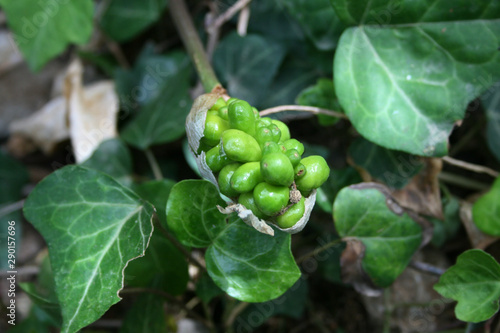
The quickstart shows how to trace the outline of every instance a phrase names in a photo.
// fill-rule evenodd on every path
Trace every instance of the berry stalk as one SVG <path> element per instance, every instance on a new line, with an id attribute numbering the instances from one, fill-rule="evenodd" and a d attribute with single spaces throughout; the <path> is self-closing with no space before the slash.
<path id="1" fill-rule="evenodd" d="M 221 86 L 209 61 L 206 53 L 187 8 L 184 0 L 170 0 L 170 12 L 174 23 L 185 47 L 192 60 L 204 88 L 207 93 L 212 91 L 219 86 Z"/>

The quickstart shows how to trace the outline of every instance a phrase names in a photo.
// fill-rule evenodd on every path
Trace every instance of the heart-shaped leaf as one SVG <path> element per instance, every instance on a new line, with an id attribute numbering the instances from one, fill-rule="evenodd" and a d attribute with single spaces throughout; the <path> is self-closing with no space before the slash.
<path id="1" fill-rule="evenodd" d="M 300 272 L 290 251 L 290 235 L 276 230 L 274 238 L 259 232 L 233 216 L 226 222 L 227 216 L 219 212 L 216 205 L 226 205 L 220 197 L 216 187 L 208 181 L 196 180 L 186 180 L 180 182 L 173 187 L 167 205 L 167 223 L 182 244 L 187 246 L 200 247 L 208 247 L 205 256 L 208 272 L 215 284 L 231 296 L 246 302 L 261 302 L 276 298 L 290 288 L 300 276 Z"/>
<path id="2" fill-rule="evenodd" d="M 472 208 L 472 213 L 474 222 L 479 229 L 485 233 L 494 236 L 500 236 L 500 177 L 495 180 L 492 189 L 475 202 Z"/>
<path id="3" fill-rule="evenodd" d="M 30 0 L 0 0 L 0 4 L 6 14 L 9 27 L 13 34 L 14 39 L 32 70 L 38 70 L 49 60 L 62 52 L 70 43 L 85 44 L 92 33 L 94 8 L 93 1 L 89 0 L 73 1 L 49 1 L 45 0 L 34 3 Z"/>
<path id="4" fill-rule="evenodd" d="M 43 236 L 49 247 L 50 258 L 56 285 L 56 290 L 62 311 L 63 321 L 62 332 L 75 332 L 98 319 L 112 305 L 121 300 L 117 293 L 123 286 L 123 271 L 129 261 L 143 255 L 148 245 L 152 229 L 151 219 L 153 212 L 153 207 L 143 201 L 135 194 L 105 174 L 80 166 L 67 166 L 53 173 L 40 182 L 27 199 L 24 209 L 25 216 Z"/>
<path id="5" fill-rule="evenodd" d="M 445 297 L 458 301 L 455 311 L 457 318 L 464 321 L 477 323 L 488 319 L 494 315 L 499 309 L 500 288 L 500 265 L 492 256 L 481 250 L 474 249 L 466 251 L 459 256 L 455 265 L 450 268 L 441 276 L 439 281 L 434 287 L 435 290 Z"/>
<path id="6" fill-rule="evenodd" d="M 372 279 L 375 284 L 381 287 L 387 287 L 400 275 L 421 243 L 422 239 L 422 229 L 401 207 L 397 206 L 393 200 L 380 191 L 377 186 L 363 183 L 342 189 L 338 194 L 334 203 L 333 212 L 336 230 L 343 239 L 354 238 L 362 242 L 365 247 L 364 257 L 362 261 L 363 268 Z"/>
<path id="7" fill-rule="evenodd" d="M 487 120 L 487 128 L 486 132 L 487 142 L 490 149 L 493 154 L 494 154 L 498 161 L 500 161 L 500 81 L 497 81 L 494 86 L 481 96 L 481 100 L 484 106 L 486 112 Z"/>
<path id="8" fill-rule="evenodd" d="M 417 155 L 442 156 L 447 154 L 448 136 L 456 121 L 463 118 L 467 104 L 487 89 L 500 78 L 500 55 L 498 50 L 500 31 L 500 11 L 497 7 L 489 10 L 489 1 L 482 2 L 477 6 L 453 6 L 450 11 L 450 3 L 439 0 L 429 7 L 420 2 L 403 2 L 399 6 L 390 1 L 369 1 L 350 3 L 343 1 L 332 0 L 338 15 L 350 24 L 363 24 L 348 29 L 342 34 L 334 59 L 335 84 L 337 95 L 342 106 L 356 128 L 364 137 L 386 148 L 400 150 Z"/>

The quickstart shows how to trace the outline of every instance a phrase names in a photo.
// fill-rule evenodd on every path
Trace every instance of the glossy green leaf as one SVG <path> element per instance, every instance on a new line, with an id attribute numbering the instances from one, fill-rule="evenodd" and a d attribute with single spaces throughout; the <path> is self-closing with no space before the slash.
<path id="1" fill-rule="evenodd" d="M 347 24 L 352 25 L 364 24 L 365 25 L 376 25 L 399 24 L 421 22 L 436 22 L 457 21 L 475 19 L 486 19 L 497 18 L 500 11 L 500 7 L 495 0 L 481 0 L 475 1 L 473 5 L 465 1 L 461 1 L 451 2 L 447 0 L 433 0 L 432 2 L 420 1 L 401 1 L 379 0 L 360 0 L 356 1 L 342 0 L 330 0 L 339 18 Z"/>
<path id="2" fill-rule="evenodd" d="M 147 250 L 145 256 L 130 262 L 125 271 L 125 285 L 133 287 L 140 287 L 151 288 L 161 290 L 173 295 L 179 295 L 185 292 L 188 280 L 189 280 L 188 267 L 185 257 L 176 247 L 159 232 L 155 231 L 152 236 Z"/>
<path id="3" fill-rule="evenodd" d="M 381 287 L 387 287 L 401 274 L 420 245 L 422 238 L 422 231 L 419 225 L 404 212 L 397 214 L 387 206 L 385 195 L 377 189 L 361 185 L 343 188 L 338 194 L 333 207 L 335 227 L 341 238 L 355 238 L 362 242 L 365 247 L 365 251 L 362 265 L 375 284 Z"/>
<path id="4" fill-rule="evenodd" d="M 129 261 L 145 254 L 152 230 L 153 207 L 143 201 L 135 194 L 105 174 L 80 166 L 67 166 L 56 171 L 40 182 L 32 192 L 25 203 L 24 214 L 40 233 L 48 244 L 51 264 L 53 269 L 57 294 L 62 311 L 63 321 L 62 332 L 75 332 L 98 319 L 112 305 L 120 300 L 116 293 L 123 287 L 123 271 Z"/>
<path id="5" fill-rule="evenodd" d="M 440 278 L 439 282 L 433 288 L 443 296 L 458 301 L 455 311 L 457 318 L 464 321 L 477 323 L 488 319 L 494 315 L 499 309 L 500 287 L 500 265 L 492 256 L 481 250 L 474 249 L 466 251 L 459 256 L 455 265 L 448 269 Z"/>
<path id="6" fill-rule="evenodd" d="M 343 33 L 334 59 L 335 85 L 340 103 L 356 129 L 367 139 L 386 148 L 400 150 L 417 155 L 442 156 L 447 154 L 448 136 L 456 121 L 463 118 L 467 104 L 500 78 L 500 54 L 498 50 L 500 31 L 500 20 L 475 20 L 467 21 L 428 23 L 419 23 L 388 27 L 363 26 L 350 28 Z"/>
<path id="7" fill-rule="evenodd" d="M 162 332 L 170 332 L 168 327 L 166 314 L 163 307 L 164 299 L 162 296 L 153 294 L 142 294 L 133 304 L 127 312 L 119 333 L 139 333 Z"/>
<path id="8" fill-rule="evenodd" d="M 121 110 L 128 114 L 134 113 L 139 109 L 155 100 L 162 93 L 162 89 L 166 89 L 167 80 L 171 75 L 177 71 L 187 67 L 189 63 L 189 59 L 185 53 L 177 51 L 168 53 L 167 55 L 157 54 L 152 44 L 146 44 L 141 51 L 132 69 L 117 68 L 114 72 L 114 79 L 117 93 L 119 97 Z"/>
<path id="9" fill-rule="evenodd" d="M 31 301 L 53 318 L 54 322 L 57 322 L 60 326 L 62 322 L 61 315 L 61 310 L 59 305 L 56 300 L 51 299 L 46 297 L 38 291 L 34 283 L 30 282 L 22 282 L 18 284 L 24 292 L 28 295 Z"/>
<path id="10" fill-rule="evenodd" d="M 189 94 L 189 73 L 190 69 L 187 63 L 183 61 L 184 58 L 177 55 L 172 55 L 171 61 L 160 62 L 156 65 L 150 64 L 146 65 L 145 73 L 141 76 L 141 83 L 133 88 L 130 93 L 134 94 L 135 89 L 139 91 L 151 89 L 149 93 L 154 95 L 154 89 L 158 89 L 156 97 L 143 107 L 134 118 L 129 121 L 121 132 L 122 138 L 128 143 L 141 149 L 146 149 L 152 145 L 169 142 L 177 139 L 183 135 L 185 131 L 185 120 L 191 106 L 191 100 Z M 157 67 L 161 67 L 161 72 L 155 72 Z M 157 88 L 156 84 L 160 84 L 161 88 Z M 149 96 L 147 92 L 145 96 Z"/>
<path id="11" fill-rule="evenodd" d="M 344 28 L 344 27 L 328 0 L 317 0 L 313 1 L 303 0 L 290 0 L 283 2 L 289 12 L 301 25 L 305 33 L 314 43 L 316 47 L 321 50 L 331 50 L 335 48 L 338 40 Z"/>
<path id="12" fill-rule="evenodd" d="M 273 300 L 259 303 L 253 303 L 246 307 L 240 315 L 235 320 L 233 328 L 234 327 L 235 332 L 252 332 L 267 321 L 271 317 L 280 315 L 296 319 L 300 319 L 304 311 L 307 300 L 308 292 L 308 283 L 306 279 L 300 279 L 283 295 Z"/>
<path id="13" fill-rule="evenodd" d="M 274 237 L 260 233 L 237 218 L 229 219 L 218 211 L 216 205 L 226 206 L 215 186 L 208 181 L 200 180 L 186 180 L 180 182 L 173 187 L 167 205 L 167 221 L 170 228 L 184 245 L 195 247 L 207 247 L 205 257 L 208 273 L 217 286 L 233 297 L 243 301 L 252 302 L 262 302 L 278 297 L 291 287 L 300 276 L 300 272 L 290 251 L 290 235 L 276 230 Z"/>
<path id="14" fill-rule="evenodd" d="M 500 161 L 500 81 L 499 81 L 485 93 L 481 96 L 481 100 L 486 111 L 487 123 L 486 135 L 488 146 L 490 150 L 495 156 L 498 161 Z"/>
<path id="15" fill-rule="evenodd" d="M 215 51 L 213 61 L 214 67 L 220 78 L 223 84 L 228 91 L 230 95 L 247 101 L 253 105 L 257 104 L 261 97 L 265 95 L 285 55 L 285 48 L 278 43 L 257 35 L 248 35 L 242 38 L 234 32 L 225 37 L 218 46 Z"/>
<path id="16" fill-rule="evenodd" d="M 119 139 L 110 139 L 101 143 L 91 156 L 88 159 L 81 163 L 81 165 L 107 174 L 125 186 L 129 186 L 132 182 L 131 178 L 132 168 L 132 158 L 129 149 L 123 141 Z"/>
<path id="17" fill-rule="evenodd" d="M 166 204 L 172 188 L 175 184 L 175 181 L 167 179 L 157 180 L 147 181 L 133 186 L 133 189 L 139 196 L 153 205 L 160 220 L 160 222 L 164 228 L 168 228 L 166 221 Z"/>
<path id="18" fill-rule="evenodd" d="M 63 52 L 69 44 L 85 44 L 91 35 L 93 25 L 94 6 L 92 0 L 68 1 L 61 1 L 43 0 L 35 2 L 28 0 L 1 0 L 0 4 L 6 15 L 9 27 L 13 35 L 12 36 L 32 70 L 38 70 L 49 60 Z"/>
<path id="19" fill-rule="evenodd" d="M 494 181 L 492 188 L 475 202 L 472 208 L 473 221 L 480 230 L 487 234 L 495 236 L 500 236 L 500 177 Z"/>
<path id="20" fill-rule="evenodd" d="M 394 150 L 386 149 L 360 137 L 351 144 L 348 151 L 351 158 L 356 165 L 366 170 L 371 176 L 392 188 L 403 188 L 422 168 L 424 164 L 418 156 L 414 156 L 406 153 Z"/>
<path id="21" fill-rule="evenodd" d="M 362 182 L 362 179 L 357 170 L 350 166 L 340 169 L 330 168 L 330 175 L 326 182 L 317 190 L 316 203 L 326 212 L 331 214 L 333 212 L 332 207 L 336 197 L 338 193 L 341 189 L 350 185 Z"/>
<path id="22" fill-rule="evenodd" d="M 303 90 L 297 97 L 297 104 L 311 106 L 342 112 L 341 108 L 336 96 L 333 81 L 325 78 L 320 78 L 313 87 L 311 86 Z M 338 122 L 339 118 L 337 118 L 325 115 L 319 114 L 318 119 L 322 125 L 332 125 Z"/>
<path id="23" fill-rule="evenodd" d="M 184 245 L 197 248 L 209 246 L 226 226 L 225 215 L 219 212 L 216 205 L 225 206 L 225 202 L 220 198 L 219 193 L 215 186 L 207 181 L 197 180 L 184 180 L 173 186 L 166 207 L 168 227 Z"/>
<path id="24" fill-rule="evenodd" d="M 128 40 L 144 30 L 160 18 L 163 10 L 167 4 L 167 0 L 111 0 L 101 19 L 100 25 L 103 30 L 108 36 L 117 41 L 122 42 Z"/>

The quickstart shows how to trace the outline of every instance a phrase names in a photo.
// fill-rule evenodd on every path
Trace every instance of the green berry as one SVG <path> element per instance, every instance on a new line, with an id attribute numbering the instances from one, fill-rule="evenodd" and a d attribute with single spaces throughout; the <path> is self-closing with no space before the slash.
<path id="1" fill-rule="evenodd" d="M 228 117 L 228 107 L 226 106 L 221 107 L 218 111 L 218 116 L 225 120 L 226 120 L 230 119 Z"/>
<path id="2" fill-rule="evenodd" d="M 218 176 L 218 182 L 220 193 L 221 193 L 230 198 L 238 197 L 239 193 L 232 188 L 230 182 L 231 178 L 234 173 L 241 165 L 240 163 L 231 163 L 222 168 Z"/>
<path id="3" fill-rule="evenodd" d="M 265 181 L 271 184 L 276 185 L 289 186 L 293 183 L 294 179 L 294 169 L 290 161 L 287 156 L 282 153 L 270 153 L 263 156 L 261 162 L 260 160 L 261 173 Z"/>
<path id="4" fill-rule="evenodd" d="M 275 142 L 269 141 L 264 144 L 262 148 L 262 154 L 263 156 L 270 153 L 277 153 L 281 152 L 281 148 L 280 145 Z"/>
<path id="5" fill-rule="evenodd" d="M 269 217 L 261 211 L 257 206 L 254 199 L 253 192 L 247 192 L 241 194 L 238 199 L 238 202 L 244 206 L 252 211 L 254 215 L 260 219 L 266 219 Z"/>
<path id="6" fill-rule="evenodd" d="M 253 195 L 255 203 L 259 210 L 265 214 L 270 216 L 278 213 L 288 204 L 289 198 L 289 188 L 285 186 L 277 186 L 262 182 L 257 185 L 253 191 Z"/>
<path id="7" fill-rule="evenodd" d="M 301 156 L 304 152 L 304 146 L 302 143 L 295 139 L 289 139 L 285 141 L 284 140 L 283 145 L 288 149 L 286 150 L 295 149 Z"/>
<path id="8" fill-rule="evenodd" d="M 329 167 L 327 163 L 323 157 L 317 155 L 313 155 L 302 159 L 300 163 L 304 165 L 306 169 L 306 173 L 300 178 L 296 180 L 297 189 L 303 193 L 307 193 L 312 190 L 319 187 L 328 179 L 330 171 Z"/>
<path id="9" fill-rule="evenodd" d="M 262 154 L 261 149 L 255 138 L 248 134 L 242 131 L 235 129 L 229 129 L 222 134 L 222 146 L 223 154 L 225 154 L 231 159 L 240 162 L 252 162 L 261 160 Z"/>
<path id="10" fill-rule="evenodd" d="M 277 125 L 281 132 L 280 142 L 283 142 L 291 138 L 290 133 L 288 126 L 282 122 L 278 120 L 273 119 L 272 122 L 273 124 Z"/>
<path id="11" fill-rule="evenodd" d="M 213 173 L 217 173 L 218 172 L 226 165 L 232 162 L 226 155 L 221 155 L 220 152 L 220 145 L 216 145 L 216 146 L 207 151 L 205 160 L 209 168 L 211 169 Z"/>
<path id="12" fill-rule="evenodd" d="M 306 168 L 303 163 L 299 163 L 294 169 L 294 176 L 295 180 L 299 179 L 305 175 L 306 173 Z"/>
<path id="13" fill-rule="evenodd" d="M 232 176 L 231 181 L 231 186 L 236 192 L 242 193 L 252 191 L 257 184 L 263 181 L 260 169 L 260 162 L 249 162 L 242 165 L 236 170 Z"/>
<path id="14" fill-rule="evenodd" d="M 278 226 L 284 229 L 292 227 L 303 217 L 305 210 L 305 200 L 303 196 L 299 202 L 292 205 L 286 212 L 282 214 L 277 216 L 276 221 Z"/>
<path id="15" fill-rule="evenodd" d="M 221 136 L 223 132 L 229 129 L 229 123 L 225 120 L 221 118 L 215 113 L 208 112 L 206 119 L 204 133 L 204 137 L 209 145 L 214 146 L 218 144 L 220 140 Z"/>
<path id="16" fill-rule="evenodd" d="M 242 100 L 238 100 L 228 105 L 228 112 L 229 124 L 230 128 L 240 130 L 245 132 L 253 136 L 255 132 L 255 126 L 256 120 L 255 115 L 252 108 L 248 102 Z"/>
<path id="17" fill-rule="evenodd" d="M 215 103 L 210 109 L 210 110 L 214 110 L 217 111 L 221 109 L 219 108 L 226 106 L 226 104 L 225 100 L 221 97 L 219 97 Z"/>
<path id="18" fill-rule="evenodd" d="M 294 168 L 300 163 L 301 159 L 301 155 L 298 153 L 296 149 L 287 149 L 284 153 L 290 161 L 292 165 Z"/>

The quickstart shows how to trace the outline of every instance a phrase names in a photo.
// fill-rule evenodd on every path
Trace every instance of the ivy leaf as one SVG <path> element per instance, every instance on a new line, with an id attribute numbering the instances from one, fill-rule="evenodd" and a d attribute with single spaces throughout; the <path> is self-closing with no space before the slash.
<path id="1" fill-rule="evenodd" d="M 204 273 L 197 282 L 196 287 L 196 295 L 201 299 L 203 303 L 207 304 L 215 297 L 219 295 L 223 294 L 223 291 L 215 284 L 210 276 L 206 273 Z"/>
<path id="2" fill-rule="evenodd" d="M 165 312 L 163 308 L 164 300 L 162 296 L 148 293 L 149 294 L 142 294 L 133 304 L 127 312 L 119 333 L 138 333 L 161 332 L 171 332 L 167 324 L 168 322 Z"/>
<path id="3" fill-rule="evenodd" d="M 340 169 L 330 168 L 330 175 L 326 182 L 319 188 L 317 190 L 316 202 L 321 209 L 330 214 L 333 212 L 332 207 L 336 197 L 339 191 L 343 188 L 350 185 L 362 182 L 362 179 L 358 172 L 355 168 L 350 166 Z"/>
<path id="4" fill-rule="evenodd" d="M 144 182 L 133 186 L 133 190 L 142 198 L 152 204 L 155 208 L 160 222 L 164 228 L 168 228 L 166 221 L 166 204 L 172 188 L 175 184 L 175 181 L 167 179 L 163 179 L 161 180 L 153 180 Z"/>
<path id="5" fill-rule="evenodd" d="M 377 285 L 381 287 L 387 287 L 401 274 L 420 245 L 422 238 L 422 228 L 397 205 L 398 213 L 396 213 L 387 206 L 389 198 L 376 187 L 367 183 L 359 184 L 342 189 L 338 194 L 333 206 L 335 227 L 341 238 L 354 238 L 362 242 L 365 247 L 364 257 L 362 261 L 363 268 Z M 394 210 L 394 200 L 392 206 Z"/>
<path id="6" fill-rule="evenodd" d="M 330 4 L 328 0 L 305 1 L 301 0 L 291 0 L 283 2 L 289 12 L 301 25 L 305 33 L 314 43 L 319 50 L 331 50 L 335 48 L 341 33 L 344 29 L 343 25 Z"/>
<path id="7" fill-rule="evenodd" d="M 387 149 L 377 145 L 363 138 L 358 138 L 349 146 L 349 154 L 355 164 L 360 167 L 366 170 L 371 176 L 392 188 L 401 189 L 421 170 L 424 165 L 420 158 L 403 152 Z"/>
<path id="8" fill-rule="evenodd" d="M 216 205 L 225 206 L 224 202 L 220 197 L 216 187 L 208 181 L 200 180 L 186 180 L 180 182 L 173 187 L 167 205 L 167 221 L 170 228 L 184 245 L 195 247 L 208 247 L 205 254 L 205 259 L 208 273 L 217 286 L 233 297 L 245 302 L 261 302 L 276 298 L 281 295 L 296 282 L 300 276 L 300 272 L 290 251 L 290 235 L 282 232 L 275 231 L 274 237 L 260 233 L 237 218 L 233 218 L 226 222 L 226 216 L 218 211 Z"/>
<path id="9" fill-rule="evenodd" d="M 152 230 L 151 218 L 153 213 L 153 207 L 143 201 L 135 194 L 105 174 L 80 166 L 67 166 L 54 172 L 39 183 L 27 199 L 24 208 L 24 214 L 40 233 L 48 244 L 51 264 L 54 274 L 57 295 L 61 306 L 63 319 L 62 333 L 75 332 L 98 319 L 114 304 L 121 300 L 116 293 L 123 288 L 123 271 L 129 261 L 140 256 L 144 255 Z"/>
<path id="10" fill-rule="evenodd" d="M 481 250 L 473 249 L 464 252 L 458 257 L 455 265 L 450 268 L 441 276 L 439 281 L 434 287 L 435 290 L 445 297 L 458 301 L 455 312 L 457 318 L 463 321 L 477 323 L 491 318 L 499 309 L 498 301 L 500 297 L 500 265 L 492 256 Z"/>
<path id="11" fill-rule="evenodd" d="M 92 33 L 94 8 L 92 0 L 69 1 L 58 1 L 42 0 L 35 3 L 30 0 L 19 0 L 13 1 L 1 0 L 0 4 L 5 12 L 12 36 L 32 70 L 39 70 L 47 61 L 61 53 L 70 43 L 81 44 L 86 43 Z"/>
<path id="12" fill-rule="evenodd" d="M 489 89 L 486 93 L 481 96 L 481 100 L 485 108 L 487 120 L 487 127 L 486 132 L 487 142 L 490 150 L 495 156 L 498 161 L 500 161 L 500 81 L 495 83 L 494 88 L 496 89 Z"/>
<path id="13" fill-rule="evenodd" d="M 472 214 L 474 222 L 479 229 L 485 233 L 494 236 L 500 236 L 500 177 L 495 180 L 495 181 L 490 191 L 478 199 L 473 205 L 472 210 Z"/>
<path id="14" fill-rule="evenodd" d="M 215 51 L 213 60 L 215 69 L 224 85 L 227 89 L 230 95 L 247 101 L 252 105 L 257 104 L 261 97 L 265 95 L 285 55 L 285 48 L 278 43 L 272 41 L 258 35 L 249 35 L 241 37 L 235 33 L 231 33 L 222 40 Z"/>
<path id="15" fill-rule="evenodd" d="M 447 154 L 448 136 L 456 121 L 463 118 L 467 104 L 486 90 L 496 81 L 500 79 L 500 55 L 498 51 L 500 28 L 500 19 L 485 20 L 475 11 L 467 14 L 465 8 L 457 8 L 457 12 L 450 18 L 449 4 L 440 1 L 427 12 L 428 7 L 406 5 L 395 15 L 387 14 L 385 24 L 390 22 L 391 26 L 363 25 L 347 29 L 341 37 L 334 60 L 335 84 L 340 103 L 356 129 L 367 139 L 384 147 L 423 156 L 442 156 Z M 356 21 L 366 22 L 368 16 L 377 11 L 376 6 L 386 6 L 387 2 L 377 1 L 373 7 L 364 8 L 362 4 L 355 7 L 365 13 L 363 17 L 356 16 Z M 340 17 L 339 6 L 351 13 L 355 6 L 339 1 L 336 7 Z M 500 17 L 498 10 L 484 11 L 488 17 Z M 433 23 L 442 13 L 446 19 Z"/>
<path id="16" fill-rule="evenodd" d="M 225 202 L 220 197 L 217 188 L 207 181 L 193 180 L 185 180 L 174 185 L 168 199 L 166 211 L 168 227 L 177 237 L 182 244 L 191 247 L 200 248 L 209 246 L 226 226 L 225 215 L 219 212 L 216 205 L 225 206 Z"/>
<path id="17" fill-rule="evenodd" d="M 190 108 L 191 100 L 189 94 L 189 68 L 186 63 L 179 63 L 179 67 L 167 68 L 161 74 L 163 79 L 162 88 L 157 97 L 142 108 L 138 114 L 125 126 L 121 132 L 122 138 L 128 143 L 140 149 L 145 149 L 154 144 L 166 143 L 177 139 L 183 135 L 185 131 L 185 120 Z"/>
<path id="18" fill-rule="evenodd" d="M 130 176 L 132 172 L 132 160 L 130 152 L 128 148 L 122 140 L 114 138 L 102 142 L 89 158 L 80 164 L 81 165 L 107 174 L 112 177 L 123 185 L 127 186 L 131 184 L 132 181 Z"/>
<path id="19" fill-rule="evenodd" d="M 167 0 L 112 0 L 103 15 L 100 23 L 101 27 L 106 34 L 113 39 L 119 42 L 125 41 L 133 37 L 158 20 L 161 16 L 163 10 L 166 6 Z"/>

